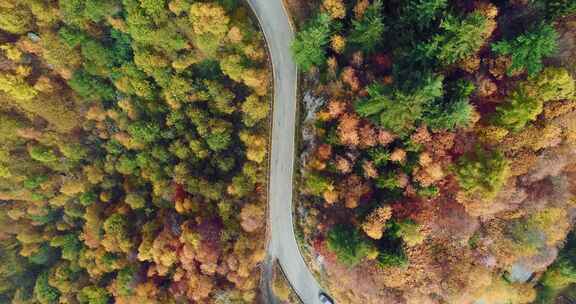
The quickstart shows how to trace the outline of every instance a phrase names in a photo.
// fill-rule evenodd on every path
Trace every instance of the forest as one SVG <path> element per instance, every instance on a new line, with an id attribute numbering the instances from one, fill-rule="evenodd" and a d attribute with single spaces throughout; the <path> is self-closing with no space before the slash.
<path id="1" fill-rule="evenodd" d="M 299 200 L 295 209 L 303 252 L 308 252 L 308 264 L 337 303 L 474 304 L 573 303 L 576 299 L 576 247 L 573 229 L 576 211 L 576 0 L 480 0 L 470 1 L 433 0 L 321 0 L 301 4 L 312 8 L 301 22 L 291 51 L 303 76 L 302 103 L 304 121 L 302 134 Z"/>
<path id="2" fill-rule="evenodd" d="M 265 257 L 266 201 L 270 98 L 270 71 L 264 39 L 250 9 L 240 0 L 0 0 L 0 262 L 0 303 L 30 304 L 187 303 L 257 303 L 261 263 Z"/>

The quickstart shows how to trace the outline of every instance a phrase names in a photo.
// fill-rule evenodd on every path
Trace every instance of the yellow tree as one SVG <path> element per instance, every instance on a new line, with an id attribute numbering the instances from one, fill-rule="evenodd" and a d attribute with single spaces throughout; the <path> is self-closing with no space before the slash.
<path id="1" fill-rule="evenodd" d="M 379 207 L 374 210 L 370 213 L 362 224 L 362 229 L 370 238 L 377 239 L 381 239 L 383 235 L 383 231 L 387 221 L 391 218 L 392 214 L 392 208 L 387 205 L 385 206 Z"/>
<path id="2" fill-rule="evenodd" d="M 195 3 L 190 6 L 189 16 L 193 31 L 195 35 L 194 40 L 196 46 L 208 56 L 213 56 L 227 34 L 229 30 L 229 25 L 230 19 L 223 7 L 214 3 Z"/>
<path id="3" fill-rule="evenodd" d="M 346 9 L 342 0 L 324 0 L 323 2 L 323 6 L 331 17 L 334 19 L 343 19 L 346 15 Z"/>

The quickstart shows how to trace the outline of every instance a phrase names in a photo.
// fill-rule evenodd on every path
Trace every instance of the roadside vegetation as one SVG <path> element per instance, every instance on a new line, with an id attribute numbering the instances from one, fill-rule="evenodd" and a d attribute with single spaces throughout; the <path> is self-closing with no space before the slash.
<path id="1" fill-rule="evenodd" d="M 272 291 L 274 295 L 279 302 L 283 304 L 302 304 L 297 295 L 290 284 L 290 283 L 286 277 L 284 272 L 278 262 L 279 261 L 274 262 L 271 286 Z"/>
<path id="2" fill-rule="evenodd" d="M 239 1 L 145 0 L 60 1 L 4 0 L 0 5 L 0 303 L 76 304 L 140 303 L 253 303 L 257 301 L 260 276 L 259 265 L 265 257 L 266 192 L 270 99 L 270 74 L 264 40 L 248 8 Z"/>
<path id="3" fill-rule="evenodd" d="M 292 46 L 294 57 L 315 97 L 325 102 L 314 114 L 313 139 L 303 143 L 299 220 L 305 242 L 323 261 L 324 276 L 337 303 L 420 303 L 551 303 L 574 282 L 570 252 L 573 241 L 564 242 L 574 223 L 576 184 L 575 174 L 576 122 L 574 43 L 576 5 L 571 1 L 532 1 L 360 0 L 353 1 L 323 0 L 309 15 Z M 537 275 L 546 272 L 538 285 Z"/>

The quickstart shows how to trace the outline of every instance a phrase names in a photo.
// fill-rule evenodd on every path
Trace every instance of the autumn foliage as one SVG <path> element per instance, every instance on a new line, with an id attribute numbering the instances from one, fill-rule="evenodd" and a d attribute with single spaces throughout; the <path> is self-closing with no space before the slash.
<path id="1" fill-rule="evenodd" d="M 257 303 L 261 264 L 265 257 L 266 193 L 270 77 L 263 38 L 248 7 L 237 1 L 152 1 L 124 0 L 78 1 L 74 0 L 48 1 L 0 0 L 0 263 L 0 303 L 87 303 L 91 304 L 172 303 Z"/>
<path id="2" fill-rule="evenodd" d="M 338 1 L 323 1 L 315 18 L 297 35 L 293 50 L 296 62 L 307 74 L 305 84 L 320 106 L 305 125 L 298 225 L 303 234 L 304 243 L 312 252 L 311 260 L 324 270 L 323 277 L 337 303 L 528 303 L 553 299 L 572 283 L 572 269 L 564 253 L 550 269 L 539 288 L 529 276 L 546 270 L 553 262 L 573 224 L 574 200 L 574 157 L 576 106 L 574 65 L 563 64 L 576 50 L 565 38 L 575 27 L 565 19 L 553 19 L 575 13 L 568 1 L 447 1 L 443 0 L 399 1 L 358 0 L 347 4 L 343 14 Z M 316 53 L 316 63 L 304 59 L 306 53 Z M 314 32 L 323 39 L 310 40 Z"/>

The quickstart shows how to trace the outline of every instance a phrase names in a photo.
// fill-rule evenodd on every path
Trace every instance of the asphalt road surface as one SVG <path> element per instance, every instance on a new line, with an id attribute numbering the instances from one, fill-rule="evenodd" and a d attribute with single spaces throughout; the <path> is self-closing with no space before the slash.
<path id="1" fill-rule="evenodd" d="M 270 171 L 269 203 L 271 238 L 268 249 L 269 256 L 278 260 L 284 270 L 289 281 L 305 304 L 320 304 L 318 296 L 321 291 L 319 286 L 303 259 L 296 241 L 294 230 L 292 212 L 293 177 L 295 150 L 296 113 L 297 109 L 297 69 L 290 53 L 290 44 L 294 37 L 294 32 L 290 25 L 287 13 L 281 0 L 248 0 L 257 17 L 264 32 L 271 56 L 274 78 L 274 101 Z"/>

